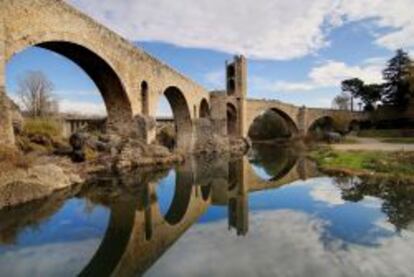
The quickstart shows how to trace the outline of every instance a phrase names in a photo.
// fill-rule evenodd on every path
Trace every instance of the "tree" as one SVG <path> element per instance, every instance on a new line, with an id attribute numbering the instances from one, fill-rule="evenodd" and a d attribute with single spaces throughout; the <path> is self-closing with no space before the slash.
<path id="1" fill-rule="evenodd" d="M 410 86 L 409 80 L 411 79 L 410 69 L 412 68 L 412 62 L 409 56 L 406 52 L 401 49 L 399 49 L 394 57 L 388 61 L 387 67 L 383 70 L 383 77 L 386 82 L 384 86 L 384 101 L 388 104 L 399 107 L 406 107 L 409 102 L 410 98 L 414 95 L 413 90 Z"/>
<path id="2" fill-rule="evenodd" d="M 382 84 L 372 84 L 368 85 L 364 85 L 362 89 L 362 95 L 360 98 L 361 100 L 364 104 L 364 110 L 367 111 L 372 111 L 376 102 L 381 101 L 382 97 L 383 89 L 384 85 Z"/>
<path id="3" fill-rule="evenodd" d="M 336 108 L 340 110 L 349 110 L 351 106 L 351 100 L 350 96 L 344 93 L 340 93 L 342 94 L 336 96 L 333 101 L 332 106 L 333 104 L 333 108 Z"/>
<path id="4" fill-rule="evenodd" d="M 57 107 L 53 92 L 54 86 L 52 82 L 45 76 L 43 72 L 39 71 L 28 71 L 23 77 L 18 80 L 18 88 L 17 93 L 25 109 L 31 117 L 42 117 L 47 116 L 56 112 Z"/>
<path id="5" fill-rule="evenodd" d="M 373 84 L 367 85 L 361 80 L 357 78 L 345 80 L 342 83 L 342 91 L 351 93 L 352 97 L 359 98 L 363 102 L 364 106 L 364 110 L 368 111 L 373 109 L 375 103 L 381 100 L 383 91 L 383 85 L 379 84 Z"/>

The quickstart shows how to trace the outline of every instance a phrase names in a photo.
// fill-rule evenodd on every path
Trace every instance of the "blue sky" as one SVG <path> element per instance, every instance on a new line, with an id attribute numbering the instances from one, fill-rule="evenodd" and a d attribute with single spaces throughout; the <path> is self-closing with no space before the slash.
<path id="1" fill-rule="evenodd" d="M 175 1 L 163 0 L 118 1 L 112 0 L 69 0 L 68 2 L 128 39 L 154 56 L 172 66 L 210 90 L 224 88 L 224 63 L 235 54 L 244 54 L 249 60 L 248 97 L 275 99 L 299 105 L 330 107 L 332 100 L 340 91 L 340 80 L 357 76 L 368 83 L 381 82 L 381 70 L 397 48 L 402 47 L 411 53 L 414 48 L 414 21 L 409 7 L 414 6 L 414 0 L 313 0 L 242 0 L 202 0 L 198 1 L 184 0 Z M 12 96 L 16 90 L 16 81 L 26 70 L 43 70 L 53 82 L 63 110 L 80 112 L 101 113 L 105 111 L 99 93 L 94 85 L 82 71 L 69 61 L 45 50 L 32 48 L 21 53 L 11 60 L 7 67 L 7 90 Z M 168 104 L 162 100 L 159 109 L 159 115 L 169 114 Z"/>

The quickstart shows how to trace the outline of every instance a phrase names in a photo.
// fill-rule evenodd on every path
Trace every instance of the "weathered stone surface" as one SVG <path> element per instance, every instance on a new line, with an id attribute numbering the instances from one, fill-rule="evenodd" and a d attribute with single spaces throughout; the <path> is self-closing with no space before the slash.
<path id="1" fill-rule="evenodd" d="M 184 159 L 182 155 L 175 153 L 170 152 L 167 148 L 159 145 L 147 145 L 144 141 L 136 140 L 129 139 L 123 143 L 117 156 L 114 165 L 116 169 L 129 169 L 146 166 L 152 166 L 170 164 L 182 162 Z"/>
<path id="2" fill-rule="evenodd" d="M 65 173 L 62 168 L 52 164 L 42 165 L 35 166 L 26 170 L 22 169 L 18 169 L 8 172 L 2 172 L 0 175 L 0 208 L 7 206 L 11 206 L 41 198 L 48 196 L 54 191 L 66 188 L 76 183 L 81 183 L 82 181 L 79 176 Z"/>

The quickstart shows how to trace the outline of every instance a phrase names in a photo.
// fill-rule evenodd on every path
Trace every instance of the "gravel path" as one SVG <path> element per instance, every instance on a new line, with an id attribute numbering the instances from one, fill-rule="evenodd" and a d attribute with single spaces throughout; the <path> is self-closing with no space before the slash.
<path id="1" fill-rule="evenodd" d="M 357 140 L 357 143 L 349 144 L 333 144 L 331 145 L 333 149 L 343 151 L 353 150 L 357 151 L 358 150 L 381 151 L 388 151 L 392 152 L 399 151 L 414 151 L 414 144 L 387 143 L 382 142 L 376 138 L 367 138 L 353 137 L 351 138 Z"/>

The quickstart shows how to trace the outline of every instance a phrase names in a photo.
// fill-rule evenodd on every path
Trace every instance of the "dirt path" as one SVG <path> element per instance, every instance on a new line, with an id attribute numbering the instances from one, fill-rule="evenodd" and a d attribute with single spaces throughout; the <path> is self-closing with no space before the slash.
<path id="1" fill-rule="evenodd" d="M 342 151 L 353 150 L 360 150 L 381 151 L 388 151 L 392 152 L 399 151 L 414 151 L 414 144 L 409 144 L 389 143 L 385 143 L 376 138 L 369 138 L 351 137 L 357 141 L 356 143 L 348 144 L 335 144 L 331 145 L 333 149 Z"/>

